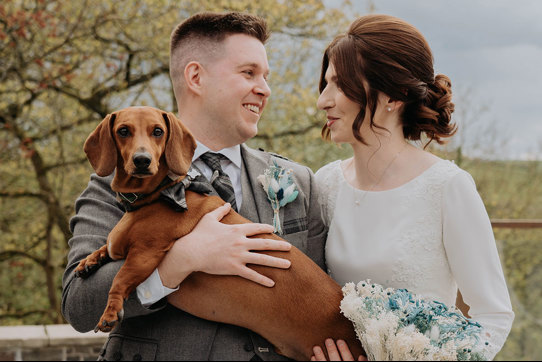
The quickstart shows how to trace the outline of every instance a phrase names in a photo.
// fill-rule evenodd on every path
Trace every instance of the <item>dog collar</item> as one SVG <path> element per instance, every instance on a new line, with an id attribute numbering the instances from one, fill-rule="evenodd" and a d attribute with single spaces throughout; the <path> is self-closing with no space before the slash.
<path id="1" fill-rule="evenodd" d="M 139 202 L 159 191 L 159 195 L 157 199 L 166 203 L 176 211 L 184 211 L 188 209 L 185 194 L 185 190 L 196 192 L 202 194 L 212 194 L 214 190 L 205 177 L 196 170 L 191 167 L 183 181 L 177 182 L 168 176 L 164 179 L 158 187 L 155 192 L 149 194 L 135 193 L 117 193 L 119 200 L 127 212 L 134 211 L 148 203 Z M 173 185 L 169 186 L 172 182 L 176 182 Z"/>

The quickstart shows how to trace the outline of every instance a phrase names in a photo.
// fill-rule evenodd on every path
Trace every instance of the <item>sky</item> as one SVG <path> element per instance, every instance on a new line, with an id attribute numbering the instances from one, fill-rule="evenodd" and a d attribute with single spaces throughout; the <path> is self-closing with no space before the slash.
<path id="1" fill-rule="evenodd" d="M 475 156 L 504 159 L 542 159 L 542 0 L 452 0 L 373 0 L 374 12 L 396 16 L 407 21 L 419 29 L 426 38 L 433 51 L 436 73 L 445 74 L 451 78 L 456 108 L 454 115 L 463 132 L 455 141 L 462 143 L 467 152 Z M 351 0 L 354 7 L 361 15 L 367 13 L 369 0 Z M 331 6 L 339 4 L 340 0 L 329 0 Z"/>

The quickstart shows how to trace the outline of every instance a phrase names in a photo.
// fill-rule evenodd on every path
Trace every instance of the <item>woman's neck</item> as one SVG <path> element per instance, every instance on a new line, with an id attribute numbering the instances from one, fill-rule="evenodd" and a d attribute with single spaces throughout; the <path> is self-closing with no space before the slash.
<path id="1" fill-rule="evenodd" d="M 409 146 L 402 134 L 396 131 L 391 133 L 383 132 L 379 130 L 377 134 L 373 134 L 373 137 L 367 139 L 368 146 L 358 142 L 351 145 L 354 151 L 354 155 L 350 162 L 347 162 L 344 169 L 345 176 L 351 185 L 357 188 L 365 190 L 377 190 L 389 184 L 388 180 L 396 178 L 395 176 L 401 168 L 401 157 Z"/>

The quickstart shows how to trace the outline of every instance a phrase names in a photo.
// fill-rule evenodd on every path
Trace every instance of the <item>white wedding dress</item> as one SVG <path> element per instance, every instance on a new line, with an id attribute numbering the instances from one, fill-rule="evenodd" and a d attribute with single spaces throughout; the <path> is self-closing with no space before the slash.
<path id="1" fill-rule="evenodd" d="M 469 315 L 484 327 L 485 336 L 490 342 L 484 355 L 492 360 L 502 347 L 510 331 L 514 317 L 509 296 L 488 215 L 471 176 L 450 161 L 440 160 L 416 178 L 394 189 L 383 191 L 365 191 L 353 188 L 344 178 L 340 159 L 323 167 L 316 174 L 324 220 L 329 229 L 326 247 L 326 260 L 329 274 L 340 284 L 368 279 L 385 287 L 403 288 L 432 300 L 436 300 L 451 306 L 455 304 L 458 287 L 464 300 L 470 306 Z"/>

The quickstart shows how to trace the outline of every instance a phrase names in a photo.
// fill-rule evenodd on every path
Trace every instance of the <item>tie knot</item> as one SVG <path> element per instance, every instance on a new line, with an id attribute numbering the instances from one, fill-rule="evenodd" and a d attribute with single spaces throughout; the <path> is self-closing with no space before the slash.
<path id="1" fill-rule="evenodd" d="M 206 152 L 199 157 L 206 165 L 210 167 L 212 171 L 218 170 L 221 174 L 223 171 L 220 162 L 223 159 L 227 159 L 226 157 L 221 154 L 218 153 Z"/>

